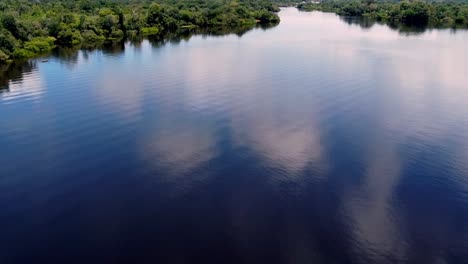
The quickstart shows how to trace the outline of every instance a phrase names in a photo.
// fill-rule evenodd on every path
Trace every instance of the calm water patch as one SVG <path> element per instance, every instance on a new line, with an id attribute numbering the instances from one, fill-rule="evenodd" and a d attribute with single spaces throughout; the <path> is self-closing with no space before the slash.
<path id="1" fill-rule="evenodd" d="M 146 40 L 140 43 L 117 44 L 102 50 L 58 51 L 45 63 L 33 61 L 16 65 L 0 77 L 0 263 L 467 263 L 468 254 L 468 30 L 428 30 L 410 34 L 377 24 L 364 25 L 326 13 L 306 13 L 288 7 L 280 12 L 281 24 L 275 27 L 221 36 L 196 36 L 164 42 Z"/>

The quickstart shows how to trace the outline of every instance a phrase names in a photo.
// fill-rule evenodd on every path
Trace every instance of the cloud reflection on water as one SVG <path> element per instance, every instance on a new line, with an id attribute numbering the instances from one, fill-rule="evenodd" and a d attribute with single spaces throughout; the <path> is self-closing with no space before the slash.
<path id="1" fill-rule="evenodd" d="M 151 136 L 148 141 L 148 145 L 144 145 L 144 157 L 150 162 L 154 162 L 159 166 L 163 168 L 167 177 L 165 180 L 177 184 L 183 184 L 185 178 L 190 181 L 198 181 L 197 174 L 192 174 L 194 170 L 198 168 L 215 157 L 217 152 L 215 136 L 212 131 L 191 125 L 184 124 L 166 123 L 159 128 L 161 131 Z"/>
<path id="2" fill-rule="evenodd" d="M 174 83 L 161 83 L 152 93 L 167 100 L 159 101 L 162 113 L 180 110 L 191 119 L 209 116 L 224 120 L 235 148 L 247 148 L 253 155 L 248 157 L 258 159 L 266 167 L 276 169 L 269 175 L 270 182 L 287 182 L 302 185 L 304 190 L 311 185 L 326 185 L 332 176 L 332 170 L 327 169 L 336 165 L 336 160 L 326 151 L 331 140 L 327 137 L 331 127 L 340 125 L 340 118 L 350 123 L 349 129 L 359 129 L 370 134 L 358 144 L 362 147 L 363 173 L 350 174 L 354 181 L 344 182 L 342 189 L 338 188 L 339 204 L 346 217 L 340 220 L 347 223 L 351 244 L 349 246 L 357 261 L 386 262 L 389 259 L 404 261 L 410 259 L 415 234 L 407 229 L 414 224 L 414 215 L 403 206 L 399 206 L 399 188 L 409 180 L 406 174 L 410 162 L 418 162 L 418 151 L 407 159 L 401 159 L 401 147 L 405 145 L 414 151 L 414 144 L 422 144 L 415 148 L 422 152 L 455 135 L 452 133 L 461 120 L 468 120 L 465 106 L 468 100 L 463 69 L 468 68 L 467 61 L 447 51 L 448 43 L 438 42 L 439 46 L 425 46 L 423 44 L 446 37 L 447 32 L 436 34 L 431 31 L 418 36 L 403 37 L 379 24 L 365 32 L 356 27 L 346 28 L 350 39 L 341 41 L 342 22 L 331 20 L 329 26 L 337 30 L 314 37 L 321 42 L 313 42 L 308 46 L 302 46 L 287 55 L 291 57 L 276 56 L 291 61 L 290 66 L 304 58 L 314 58 L 306 68 L 281 69 L 282 78 L 276 78 L 269 72 L 275 65 L 269 65 L 272 50 L 279 50 L 279 47 L 288 43 L 294 46 L 309 37 L 297 33 L 290 39 L 282 36 L 274 44 L 278 49 L 262 48 L 257 43 L 265 44 L 272 31 L 256 37 L 255 43 L 250 43 L 248 34 L 242 40 L 259 47 L 253 52 L 243 46 L 239 39 L 211 39 L 208 44 L 198 37 L 176 47 L 167 47 L 168 52 L 160 58 L 167 67 L 160 69 L 159 75 L 182 80 L 175 92 Z M 159 131 L 146 137 L 145 144 L 142 145 L 144 158 L 154 165 L 154 168 L 164 168 L 167 173 L 164 180 L 187 191 L 195 191 L 193 184 L 196 181 L 207 181 L 203 167 L 224 151 L 217 138 L 217 131 L 195 122 L 187 122 L 184 118 L 177 118 L 179 125 L 169 121 L 157 120 Z M 260 216 L 254 209 L 262 205 L 251 201 L 258 190 L 243 190 L 242 193 L 232 192 L 232 222 L 239 234 L 248 234 L 260 224 L 248 220 Z M 311 249 L 317 244 L 293 234 L 290 243 Z M 320 90 L 314 90 L 314 70 L 335 68 L 334 72 L 323 71 Z M 463 177 L 467 177 L 462 158 L 453 166 L 459 168 L 461 179 L 450 179 L 460 184 L 467 182 Z M 466 157 L 466 135 L 456 139 L 461 145 L 458 157 Z M 455 54 L 464 54 L 463 41 L 451 42 Z M 443 233 L 425 230 L 427 236 L 444 242 Z M 339 71 L 341 77 L 350 82 L 349 87 L 333 77 Z M 444 261 L 444 255 L 432 254 L 432 260 Z M 343 148 L 350 148 L 354 142 L 348 139 L 344 140 Z M 294 81 L 295 77 L 310 83 L 309 87 Z M 370 119 L 363 123 L 359 119 L 365 110 L 364 116 Z M 297 231 L 293 228 L 284 227 L 291 232 L 302 232 L 300 225 Z M 419 52 L 409 52 L 414 46 L 421 46 Z M 240 244 L 248 243 L 238 236 Z M 311 30 L 318 30 L 317 25 L 312 25 Z M 406 38 L 404 44 L 400 44 L 401 38 Z M 435 249 L 436 243 L 427 246 Z M 299 252 L 305 258 L 311 257 Z M 277 30 L 290 30 L 286 27 Z"/>
<path id="3" fill-rule="evenodd" d="M 86 66 L 80 56 L 69 57 L 76 65 L 68 69 L 54 90 L 44 90 L 43 79 L 28 75 L 2 95 L 2 100 L 16 91 L 41 95 L 59 110 L 64 133 L 55 133 L 50 141 L 58 146 L 69 146 L 53 155 L 46 172 L 55 171 L 60 164 L 65 171 L 73 170 L 81 164 L 91 183 L 85 186 L 96 193 L 114 186 L 106 201 L 94 209 L 101 216 L 101 207 L 111 208 L 102 219 L 116 217 L 135 217 L 135 223 L 145 220 L 156 222 L 164 218 L 180 237 L 174 236 L 179 243 L 187 237 L 197 241 L 209 236 L 226 238 L 231 246 L 249 257 L 259 249 L 278 254 L 291 263 L 320 259 L 335 261 L 339 257 L 359 263 L 403 262 L 413 260 L 417 263 L 450 262 L 447 256 L 466 245 L 466 229 L 462 223 L 468 189 L 468 147 L 467 132 L 468 108 L 466 34 L 449 38 L 446 31 L 429 31 L 417 36 L 405 37 L 379 24 L 367 30 L 347 25 L 331 14 L 307 13 L 285 10 L 282 25 L 270 31 L 249 32 L 241 37 L 195 37 L 185 41 L 152 46 L 147 40 L 133 49 L 117 47 L 111 53 L 89 55 Z M 108 177 L 102 186 L 94 187 L 98 174 L 115 174 L 121 177 Z M 132 208 L 136 203 L 143 214 L 129 215 L 122 208 Z M 51 152 L 52 145 L 39 146 L 30 153 Z M 194 224 L 179 232 L 180 226 L 172 226 L 174 220 Z M 69 83 L 75 90 L 70 95 L 62 91 L 60 85 Z M 123 222 L 117 229 L 109 228 L 109 240 L 119 228 L 130 228 Z M 118 203 L 121 194 L 131 202 L 125 207 Z M 64 165 L 59 157 L 68 157 L 70 162 Z M 172 195 L 170 200 L 163 200 L 161 193 Z M 25 132 L 40 131 L 25 125 Z M 105 141 L 107 148 L 94 147 Z M 80 126 L 74 124 L 73 117 L 81 121 Z M 53 104 L 64 99 L 65 105 Z M 153 225 L 156 230 L 167 226 Z M 96 225 L 91 217 L 88 225 Z M 37 127 L 44 124 L 37 118 Z M 89 199 L 89 208 L 96 203 Z M 63 96 L 55 99 L 54 92 Z"/>

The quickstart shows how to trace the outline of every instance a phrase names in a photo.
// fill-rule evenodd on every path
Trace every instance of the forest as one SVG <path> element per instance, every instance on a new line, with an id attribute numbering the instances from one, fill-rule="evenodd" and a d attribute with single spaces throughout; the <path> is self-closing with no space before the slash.
<path id="1" fill-rule="evenodd" d="M 0 5 L 0 63 L 10 62 L 15 59 L 30 58 L 48 52 L 57 46 L 74 46 L 78 44 L 92 44 L 138 38 L 145 36 L 162 36 L 182 30 L 194 30 L 248 28 L 257 25 L 265 26 L 280 23 L 277 13 L 279 9 L 277 5 L 286 1 L 254 0 L 162 0 L 158 1 L 148 0 L 79 0 L 75 1 L 59 0 L 1 0 Z M 468 2 L 430 2 L 419 0 L 407 1 L 345 0 L 325 0 L 319 3 L 303 2 L 297 5 L 300 10 L 332 12 L 342 16 L 365 17 L 389 23 L 400 23 L 410 25 L 426 25 L 447 27 L 468 28 Z"/>
<path id="2" fill-rule="evenodd" d="M 98 43 L 106 41 L 115 41 L 142 36 L 155 35 L 161 35 L 183 29 L 207 29 L 245 27 L 251 27 L 257 24 L 264 25 L 275 24 L 279 22 L 278 12 L 279 8 L 270 1 L 242 0 L 164 0 L 156 2 L 149 0 L 80 0 L 76 1 L 60 0 L 1 0 L 0 5 L 0 63 L 10 62 L 15 59 L 30 58 L 47 52 L 58 46 L 71 46 L 83 43 Z"/>
<path id="3" fill-rule="evenodd" d="M 342 16 L 367 17 L 389 23 L 402 23 L 406 25 L 427 25 L 441 27 L 449 27 L 468 28 L 468 3 L 464 2 L 433 2 L 417 0 L 413 1 L 392 1 L 386 2 L 371 0 L 351 0 L 347 1 L 339 0 L 326 0 L 319 3 L 302 3 L 298 5 L 298 9 L 306 11 L 315 11 L 332 12 Z"/>

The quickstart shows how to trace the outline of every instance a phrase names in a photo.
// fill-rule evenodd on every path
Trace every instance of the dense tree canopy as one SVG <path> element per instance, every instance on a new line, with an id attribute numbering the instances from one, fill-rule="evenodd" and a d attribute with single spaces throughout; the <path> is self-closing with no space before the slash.
<path id="1" fill-rule="evenodd" d="M 205 28 L 251 26 L 261 24 L 278 23 L 280 18 L 274 13 L 280 10 L 271 2 L 260 0 L 163 0 L 157 2 L 150 0 L 79 0 L 75 1 L 61 0 L 1 0 L 0 5 L 0 63 L 16 58 L 25 58 L 34 56 L 52 49 L 55 45 L 68 46 L 83 42 L 90 43 L 108 40 L 119 40 L 124 38 L 145 35 L 158 35 L 184 28 Z"/>

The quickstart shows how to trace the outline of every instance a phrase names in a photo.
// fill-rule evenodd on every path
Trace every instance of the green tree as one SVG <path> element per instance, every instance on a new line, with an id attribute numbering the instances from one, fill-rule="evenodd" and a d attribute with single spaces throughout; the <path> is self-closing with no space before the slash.
<path id="1" fill-rule="evenodd" d="M 13 53 L 15 49 L 19 48 L 20 46 L 20 42 L 13 36 L 11 32 L 5 29 L 0 29 L 0 49 L 5 53 L 8 55 Z"/>
<path id="2" fill-rule="evenodd" d="M 22 39 L 23 38 L 19 24 L 17 20 L 17 15 L 15 15 L 12 13 L 7 13 L 3 15 L 2 20 L 2 26 L 9 31 L 10 31 L 13 36 L 18 39 Z"/>
<path id="3" fill-rule="evenodd" d="M 68 46 L 80 43 L 81 41 L 81 35 L 75 30 L 71 28 L 66 24 L 61 22 L 58 28 L 57 41 L 58 44 Z"/>
<path id="4" fill-rule="evenodd" d="M 163 9 L 160 4 L 154 3 L 152 4 L 151 4 L 148 10 L 146 21 L 148 25 L 155 25 L 162 24 L 163 20 L 164 20 Z"/>

